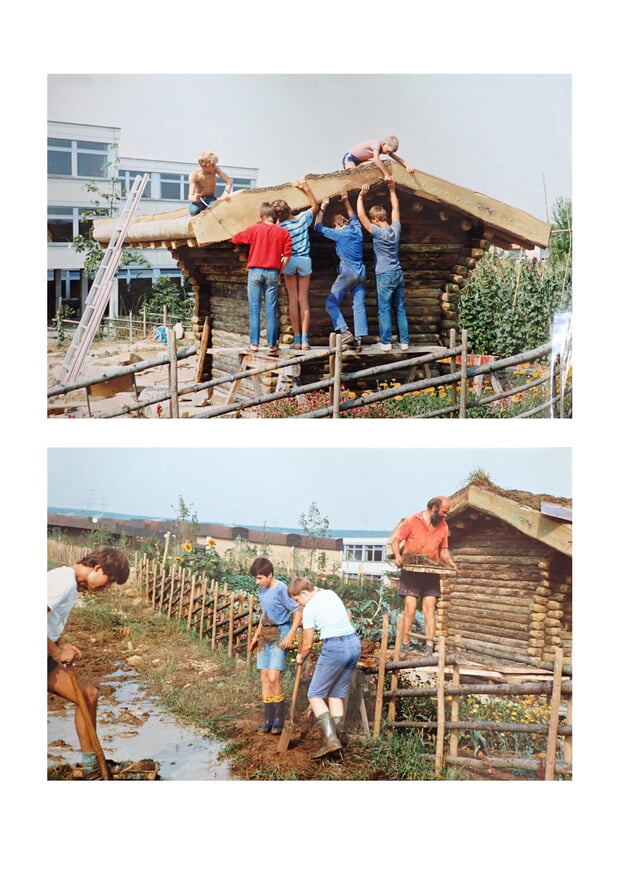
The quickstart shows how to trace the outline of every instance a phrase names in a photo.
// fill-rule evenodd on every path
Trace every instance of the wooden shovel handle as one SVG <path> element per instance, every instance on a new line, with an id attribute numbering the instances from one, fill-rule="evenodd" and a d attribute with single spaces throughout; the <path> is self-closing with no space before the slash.
<path id="1" fill-rule="evenodd" d="M 298 694 L 303 666 L 301 663 L 297 665 L 295 680 L 291 701 L 290 720 L 292 723 L 294 720 L 295 711 Z"/>
<path id="2" fill-rule="evenodd" d="M 78 708 L 79 708 L 90 739 L 90 743 L 96 755 L 103 779 L 110 780 L 110 775 L 103 751 L 98 739 L 95 728 L 88 710 L 88 706 L 74 669 L 71 664 L 66 664 L 65 666 L 71 680 Z"/>

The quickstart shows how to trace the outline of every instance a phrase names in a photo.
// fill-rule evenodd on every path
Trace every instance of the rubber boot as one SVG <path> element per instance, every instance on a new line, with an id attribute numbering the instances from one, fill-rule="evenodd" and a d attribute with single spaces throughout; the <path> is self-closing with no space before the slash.
<path id="1" fill-rule="evenodd" d="M 258 729 L 257 733 L 262 734 L 270 733 L 274 722 L 274 712 L 275 704 L 271 701 L 264 702 L 265 719 L 263 725 Z"/>
<path id="2" fill-rule="evenodd" d="M 282 700 L 274 702 L 274 718 L 271 730 L 271 734 L 277 735 L 282 733 L 284 725 L 284 710 L 285 706 L 284 697 L 282 697 Z"/>
<path id="3" fill-rule="evenodd" d="M 344 716 L 332 716 L 335 728 L 339 739 L 344 748 L 348 743 L 348 736 L 344 730 Z"/>
<path id="4" fill-rule="evenodd" d="M 312 755 L 312 759 L 318 759 L 328 754 L 342 749 L 342 745 L 338 737 L 333 718 L 327 710 L 319 716 L 316 721 L 320 728 L 324 738 L 323 743 L 319 750 Z"/>

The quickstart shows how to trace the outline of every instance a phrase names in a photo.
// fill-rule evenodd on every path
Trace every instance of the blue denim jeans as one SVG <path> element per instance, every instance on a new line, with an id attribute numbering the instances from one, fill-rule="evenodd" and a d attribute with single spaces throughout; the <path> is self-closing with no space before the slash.
<path id="1" fill-rule="evenodd" d="M 307 694 L 309 698 L 314 697 L 325 698 L 329 697 L 346 698 L 353 673 L 361 654 L 361 644 L 357 634 L 350 634 L 345 636 L 328 638 L 324 641 Z"/>
<path id="2" fill-rule="evenodd" d="M 277 310 L 279 273 L 278 269 L 249 268 L 248 275 L 249 329 L 250 344 L 258 347 L 260 336 L 260 321 L 261 301 L 264 292 L 265 304 L 265 312 L 267 343 L 269 347 L 277 347 L 278 333 Z"/>
<path id="3" fill-rule="evenodd" d="M 351 291 L 354 326 L 354 335 L 359 338 L 368 334 L 367 317 L 365 303 L 365 290 L 366 270 L 363 264 L 360 269 L 355 269 L 346 262 L 340 261 L 339 272 L 327 298 L 325 307 L 331 319 L 335 331 L 347 328 L 347 324 L 340 308 L 342 301 L 347 293 Z"/>
<path id="4" fill-rule="evenodd" d="M 380 341 L 384 344 L 390 344 L 392 340 L 392 308 L 395 312 L 398 334 L 400 343 L 407 344 L 409 340 L 408 322 L 404 306 L 404 278 L 402 270 L 400 269 L 390 272 L 376 274 L 377 303 L 378 311 Z"/>

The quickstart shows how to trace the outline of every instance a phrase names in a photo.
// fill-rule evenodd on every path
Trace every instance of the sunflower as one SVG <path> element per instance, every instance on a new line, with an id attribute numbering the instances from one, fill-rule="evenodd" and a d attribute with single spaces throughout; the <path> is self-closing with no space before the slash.
<path id="1" fill-rule="evenodd" d="M 192 544 L 188 542 L 184 542 L 182 548 L 187 552 L 192 552 L 193 550 Z"/>

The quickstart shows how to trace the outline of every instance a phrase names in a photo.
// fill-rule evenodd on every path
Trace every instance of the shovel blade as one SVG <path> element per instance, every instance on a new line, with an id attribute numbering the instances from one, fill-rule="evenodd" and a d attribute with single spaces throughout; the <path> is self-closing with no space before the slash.
<path id="1" fill-rule="evenodd" d="M 292 735 L 294 727 L 294 723 L 290 720 L 286 720 L 277 745 L 277 751 L 280 753 L 285 752 L 288 748 Z"/>

